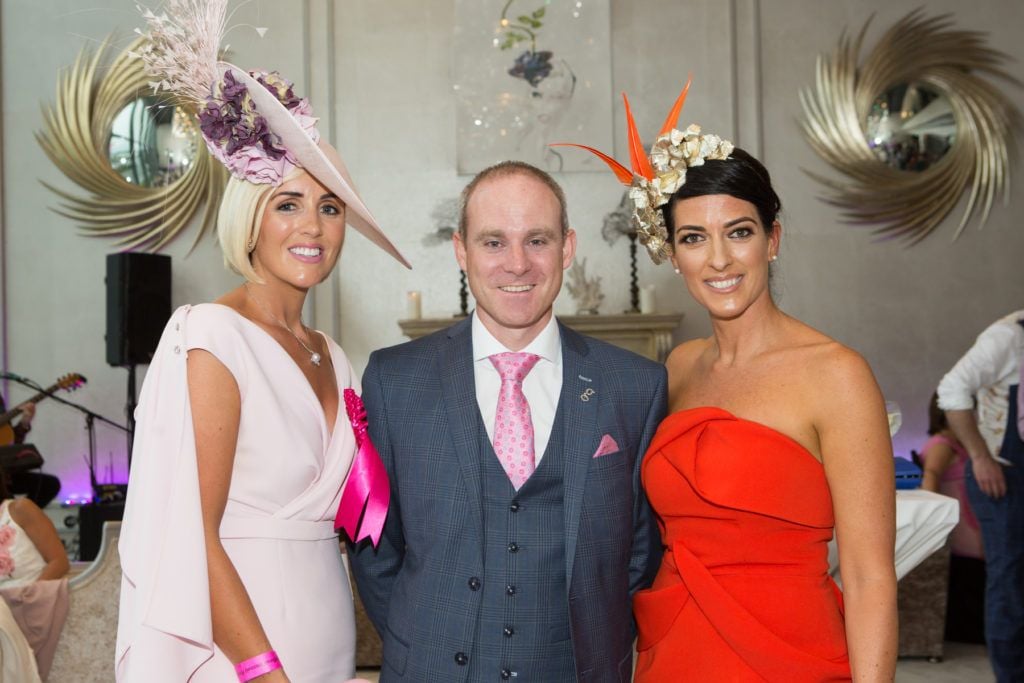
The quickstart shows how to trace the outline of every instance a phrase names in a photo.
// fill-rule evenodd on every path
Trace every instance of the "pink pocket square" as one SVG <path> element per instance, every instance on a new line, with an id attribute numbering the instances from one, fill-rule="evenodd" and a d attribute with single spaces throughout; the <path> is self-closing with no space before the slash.
<path id="1" fill-rule="evenodd" d="M 593 458 L 597 458 L 620 450 L 620 448 L 616 441 L 610 435 L 605 434 L 602 438 L 596 452 L 594 453 Z"/>

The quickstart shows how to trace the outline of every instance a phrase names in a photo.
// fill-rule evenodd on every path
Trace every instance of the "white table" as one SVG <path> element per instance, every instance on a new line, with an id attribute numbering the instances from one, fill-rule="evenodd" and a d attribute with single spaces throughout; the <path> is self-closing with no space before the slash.
<path id="1" fill-rule="evenodd" d="M 919 489 L 896 491 L 896 523 L 895 562 L 897 579 L 901 578 L 944 544 L 948 535 L 959 520 L 959 502 L 954 498 Z M 838 553 L 834 537 L 829 546 L 829 560 L 830 572 L 837 583 L 841 584 L 838 565 Z"/>

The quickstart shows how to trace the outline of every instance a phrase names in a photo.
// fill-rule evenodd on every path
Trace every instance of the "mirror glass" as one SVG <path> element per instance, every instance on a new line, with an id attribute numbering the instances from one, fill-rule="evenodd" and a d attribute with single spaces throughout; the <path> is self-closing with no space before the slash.
<path id="1" fill-rule="evenodd" d="M 194 118 L 180 107 L 160 103 L 155 97 L 139 97 L 128 103 L 116 116 L 111 127 L 108 154 L 110 164 L 127 182 L 145 187 L 161 187 L 169 185 L 186 173 L 195 161 L 199 139 L 199 133 Z"/>
<path id="2" fill-rule="evenodd" d="M 936 164 L 948 151 L 955 140 L 956 124 L 948 98 L 919 82 L 894 86 L 875 99 L 868 114 L 866 128 L 868 144 L 879 159 L 891 167 L 906 171 L 923 171 Z"/>

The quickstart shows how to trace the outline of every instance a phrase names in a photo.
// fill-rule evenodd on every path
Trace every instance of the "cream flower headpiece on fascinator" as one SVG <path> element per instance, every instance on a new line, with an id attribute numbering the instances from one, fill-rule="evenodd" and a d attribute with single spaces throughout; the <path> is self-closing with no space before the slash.
<path id="1" fill-rule="evenodd" d="M 248 71 L 219 60 L 220 44 L 225 31 L 226 0 L 169 0 L 161 14 L 139 7 L 150 31 L 142 34 L 147 40 L 137 54 L 154 78 L 153 88 L 198 104 L 200 130 L 211 154 L 225 165 L 235 177 L 259 184 L 279 185 L 293 168 L 302 167 L 338 197 L 347 206 L 346 219 L 356 230 L 408 268 L 408 262 L 386 236 L 360 197 L 346 167 L 335 149 L 322 142 L 308 100 L 296 96 L 292 84 L 276 72 Z"/>
<path id="2" fill-rule="evenodd" d="M 685 182 L 687 168 L 703 165 L 706 160 L 726 160 L 733 151 L 735 145 L 713 134 L 702 135 L 700 126 L 693 124 L 681 131 L 676 128 L 690 85 L 689 79 L 665 121 L 648 157 L 640 139 L 627 97 L 623 92 L 632 171 L 613 158 L 591 147 L 574 143 L 553 143 L 552 146 L 572 146 L 587 150 L 602 159 L 624 185 L 630 186 L 629 196 L 634 206 L 633 218 L 636 225 L 638 238 L 645 247 L 655 264 L 659 264 L 671 255 L 671 246 L 668 242 L 668 232 L 660 209 Z"/>

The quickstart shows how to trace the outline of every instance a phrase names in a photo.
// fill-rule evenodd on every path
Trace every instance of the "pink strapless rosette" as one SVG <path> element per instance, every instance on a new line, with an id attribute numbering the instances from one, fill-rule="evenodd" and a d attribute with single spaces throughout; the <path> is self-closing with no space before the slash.
<path id="1" fill-rule="evenodd" d="M 353 389 L 347 388 L 343 391 L 346 410 L 354 432 L 358 449 L 347 481 L 344 487 L 334 525 L 336 530 L 344 530 L 353 542 L 357 542 L 369 537 L 374 546 L 378 545 L 388 510 L 390 498 L 390 484 L 381 459 L 369 436 L 367 414 L 362 400 Z"/>

